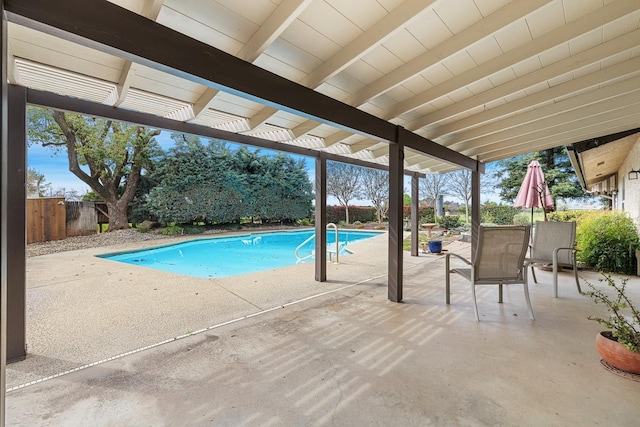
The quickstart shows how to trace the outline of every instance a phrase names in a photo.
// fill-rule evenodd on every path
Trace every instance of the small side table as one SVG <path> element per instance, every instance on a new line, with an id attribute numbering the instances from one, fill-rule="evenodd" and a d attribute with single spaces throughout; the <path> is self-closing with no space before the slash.
<path id="1" fill-rule="evenodd" d="M 432 237 L 432 229 L 438 224 L 434 223 L 426 223 L 421 226 L 427 229 L 427 237 L 430 238 Z"/>

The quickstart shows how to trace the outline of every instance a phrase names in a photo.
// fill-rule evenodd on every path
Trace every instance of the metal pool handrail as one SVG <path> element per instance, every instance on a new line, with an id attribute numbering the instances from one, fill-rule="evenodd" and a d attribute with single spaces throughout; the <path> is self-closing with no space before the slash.
<path id="1" fill-rule="evenodd" d="M 302 257 L 299 254 L 299 250 L 309 242 L 315 238 L 315 232 L 299 245 L 295 248 L 295 255 L 298 262 L 305 260 L 315 255 L 313 251 L 309 255 Z M 339 263 L 339 236 L 338 227 L 333 223 L 327 223 L 327 229 L 333 228 L 335 231 L 335 245 L 336 263 Z M 334 251 L 329 250 L 327 251 L 330 255 L 330 261 L 331 259 L 331 255 Z"/>

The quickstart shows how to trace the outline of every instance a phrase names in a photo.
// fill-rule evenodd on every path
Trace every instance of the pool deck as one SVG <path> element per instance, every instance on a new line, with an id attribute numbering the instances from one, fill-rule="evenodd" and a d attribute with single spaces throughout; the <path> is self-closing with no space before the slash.
<path id="1" fill-rule="evenodd" d="M 521 286 L 505 287 L 504 305 L 496 303 L 496 287 L 482 287 L 477 291 L 481 322 L 475 323 L 468 285 L 462 280 L 452 281 L 452 306 L 444 304 L 444 263 L 442 255 L 404 256 L 404 302 L 400 305 L 387 300 L 386 275 L 387 236 L 380 236 L 351 244 L 353 253 L 328 266 L 328 282 L 315 282 L 313 263 L 226 279 L 198 279 L 109 261 L 93 255 L 150 246 L 149 242 L 52 254 L 28 259 L 27 320 L 28 359 L 7 366 L 7 426 L 83 425 L 102 426 L 129 425 L 257 425 L 635 425 L 640 415 L 640 383 L 612 374 L 601 367 L 593 344 L 600 325 L 586 319 L 589 314 L 602 314 L 604 310 L 576 291 L 570 272 L 560 274 L 560 299 L 551 296 L 551 272 L 538 272 L 539 284 L 529 285 L 536 321 L 528 319 Z M 629 290 L 636 301 L 640 300 L 640 277 L 630 277 Z M 444 248 L 468 256 L 469 244 L 455 241 Z M 599 274 L 580 272 L 596 285 Z"/>

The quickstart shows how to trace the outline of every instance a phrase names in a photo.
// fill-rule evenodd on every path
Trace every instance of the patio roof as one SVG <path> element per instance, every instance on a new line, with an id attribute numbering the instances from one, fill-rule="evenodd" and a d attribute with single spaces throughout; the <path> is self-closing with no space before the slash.
<path id="1" fill-rule="evenodd" d="M 640 127 L 630 130 L 587 140 L 572 144 L 567 148 L 570 160 L 583 189 L 598 195 L 610 196 L 618 192 L 618 171 L 628 156 L 640 133 Z"/>
<path id="2" fill-rule="evenodd" d="M 406 170 L 428 173 L 449 171 L 462 166 L 447 155 L 428 155 L 420 150 L 433 142 L 452 151 L 485 162 L 572 143 L 637 127 L 640 111 L 640 1 L 522 0 L 397 1 L 265 0 L 240 1 L 116 0 L 110 2 L 32 1 L 7 1 L 10 68 L 7 75 L 11 83 L 109 105 L 274 141 L 279 144 L 312 149 L 382 165 L 388 164 L 389 136 L 396 124 L 423 138 L 408 146 L 404 161 Z M 312 93 L 326 95 L 325 111 L 343 103 L 367 114 L 359 116 L 336 107 L 336 116 L 347 114 L 352 117 L 333 121 L 278 98 Z M 210 79 L 158 65 L 122 51 L 129 42 L 151 50 L 153 58 L 187 59 L 210 71 Z M 240 86 L 248 83 L 246 62 L 273 73 L 275 80 L 249 95 Z M 225 61 L 205 50 L 178 52 L 182 36 L 190 37 L 224 55 Z M 153 21 L 172 30 L 153 47 L 146 45 L 151 30 L 159 30 Z M 348 125 L 371 117 L 379 119 L 378 132 L 363 132 L 361 128 Z M 86 36 L 117 40 L 110 50 L 86 42 Z M 278 87 L 276 76 L 297 85 Z"/>

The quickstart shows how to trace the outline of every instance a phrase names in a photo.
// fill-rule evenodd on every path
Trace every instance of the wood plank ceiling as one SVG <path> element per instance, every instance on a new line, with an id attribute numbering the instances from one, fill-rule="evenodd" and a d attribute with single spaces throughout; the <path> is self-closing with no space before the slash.
<path id="1" fill-rule="evenodd" d="M 484 163 L 640 127 L 640 0 L 206 0 L 110 0 L 117 5 L 279 75 L 393 123 Z M 231 131 L 387 165 L 388 143 L 345 131 L 227 93 L 25 27 L 9 23 L 10 83 Z M 453 170 L 451 164 L 413 152 L 406 152 L 405 168 L 419 172 L 436 173 Z"/>

